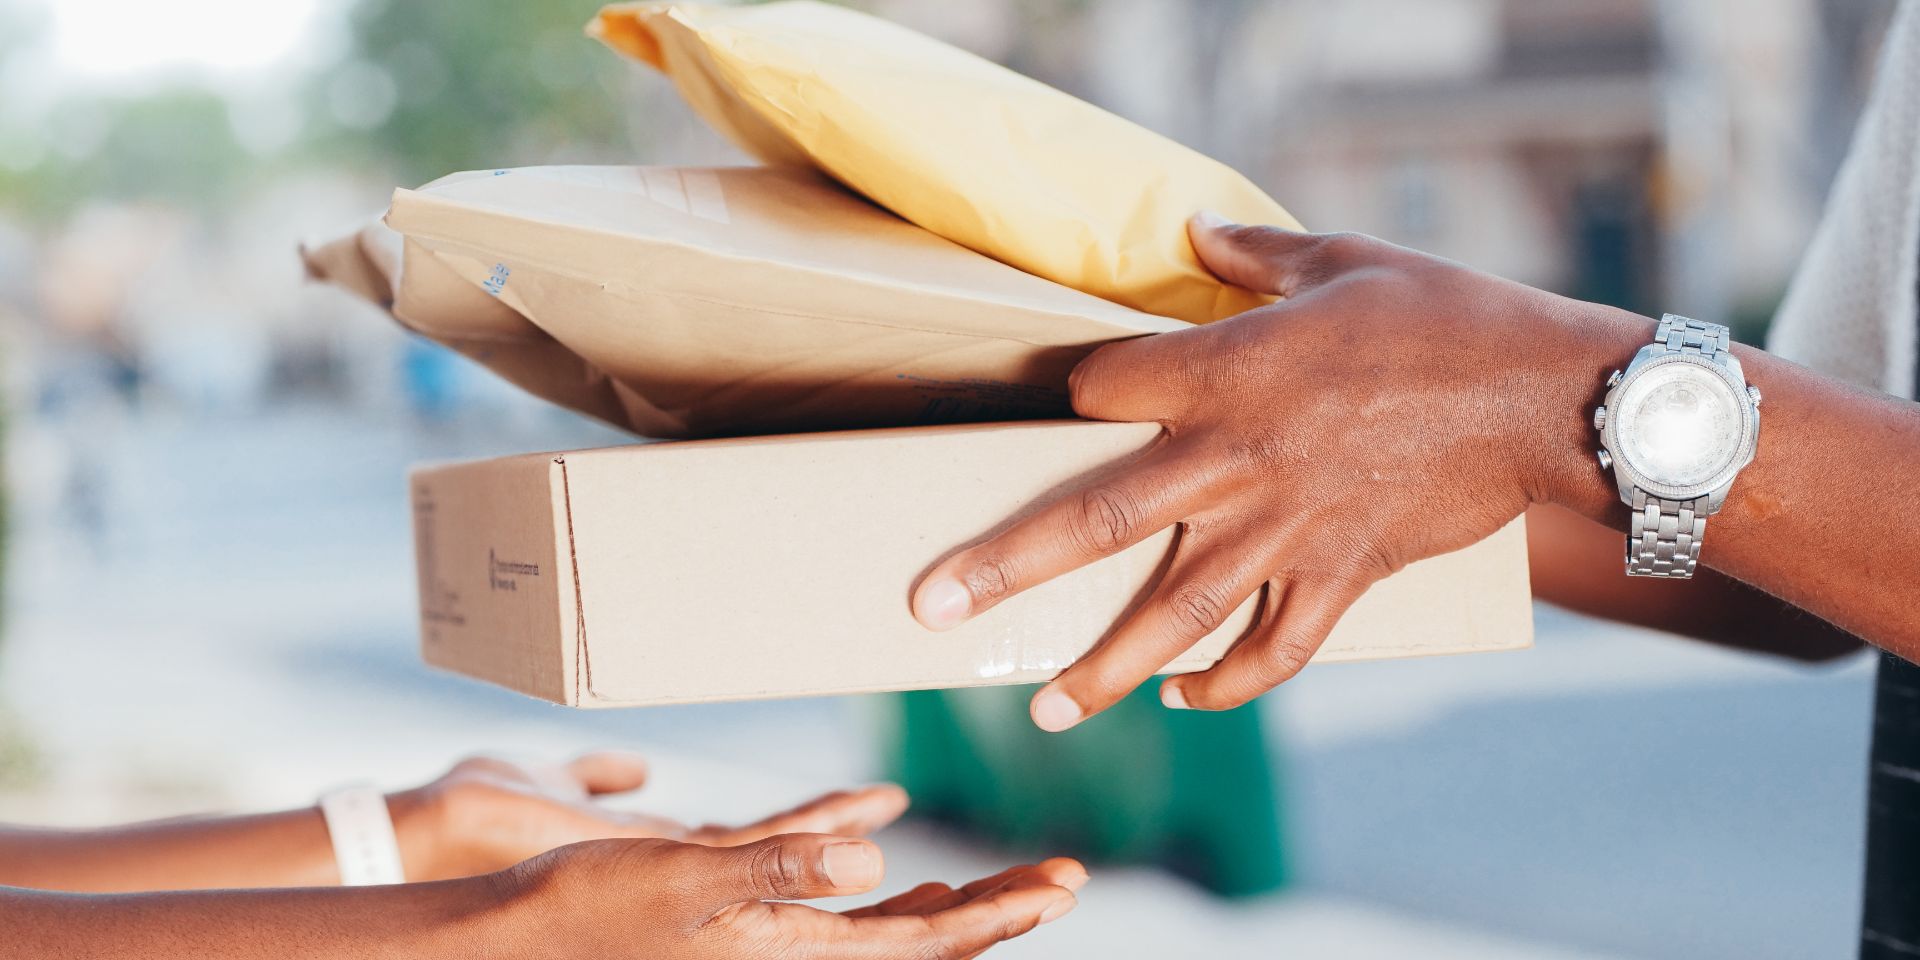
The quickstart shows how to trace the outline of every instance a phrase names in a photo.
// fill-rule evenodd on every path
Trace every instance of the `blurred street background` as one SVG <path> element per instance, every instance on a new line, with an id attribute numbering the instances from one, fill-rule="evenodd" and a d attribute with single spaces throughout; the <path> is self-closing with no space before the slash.
<path id="1" fill-rule="evenodd" d="M 523 397 L 340 293 L 303 283 L 295 246 L 353 230 L 379 214 L 391 189 L 457 170 L 549 163 L 743 162 L 688 113 L 666 84 L 582 37 L 593 0 L 481 5 L 441 0 L 0 1 L 0 319 L 7 517 L 0 641 L 0 821 L 71 824 L 309 803 L 318 790 L 359 778 L 403 787 L 476 750 L 549 758 L 616 744 L 657 758 L 644 805 L 698 820 L 724 820 L 877 774 L 885 712 L 862 698 L 578 713 L 429 671 L 417 661 L 405 471 L 411 462 L 625 442 L 631 439 Z M 1020 69 L 1218 157 L 1245 172 L 1313 228 L 1365 231 L 1578 297 L 1729 322 L 1748 341 L 1763 336 L 1844 150 L 1892 0 L 875 0 L 861 5 Z M 1851 956 L 1857 918 L 1871 673 L 1867 658 L 1806 669 L 1538 610 L 1538 649 L 1521 654 L 1316 668 L 1264 700 L 1294 882 L 1284 893 L 1228 903 L 1151 869 L 1098 870 L 1075 916 L 996 956 L 1799 958 Z M 1010 851 L 913 821 L 886 834 L 892 889 L 1000 863 Z"/>

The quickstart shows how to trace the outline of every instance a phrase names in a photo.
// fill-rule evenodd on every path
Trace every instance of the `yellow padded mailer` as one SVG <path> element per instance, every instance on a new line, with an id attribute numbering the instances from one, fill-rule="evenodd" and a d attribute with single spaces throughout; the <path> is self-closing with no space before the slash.
<path id="1" fill-rule="evenodd" d="M 692 3 L 627 3 L 604 8 L 589 30 L 611 47 L 662 70 L 706 122 L 766 163 L 814 165 L 905 219 L 1033 274 L 1151 313 L 1203 324 L 1262 304 L 1265 298 L 1218 282 L 1198 263 L 1185 234 L 1186 218 L 1208 208 L 1236 221 L 1300 227 L 1289 213 L 1240 174 L 1202 154 L 1029 78 L 905 28 L 849 9 L 805 0 L 745 6 Z"/>

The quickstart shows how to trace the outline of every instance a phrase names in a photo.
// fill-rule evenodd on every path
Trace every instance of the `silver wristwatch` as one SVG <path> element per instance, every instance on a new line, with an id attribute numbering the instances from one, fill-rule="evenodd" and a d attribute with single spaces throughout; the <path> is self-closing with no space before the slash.
<path id="1" fill-rule="evenodd" d="M 1626 571 L 1628 575 L 1687 578 L 1695 572 L 1707 517 L 1719 511 L 1738 472 L 1754 459 L 1760 426 L 1758 389 L 1747 384 L 1739 362 L 1731 353 L 1727 327 L 1668 314 L 1659 323 L 1654 342 L 1638 351 L 1625 369 L 1612 372 L 1603 404 L 1594 411 L 1593 421 L 1600 434 L 1599 464 L 1614 471 L 1622 500 L 1634 510 L 1626 547 Z"/>

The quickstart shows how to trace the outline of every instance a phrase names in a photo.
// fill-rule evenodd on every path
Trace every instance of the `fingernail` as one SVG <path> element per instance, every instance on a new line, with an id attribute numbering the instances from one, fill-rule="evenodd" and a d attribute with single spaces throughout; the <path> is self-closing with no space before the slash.
<path id="1" fill-rule="evenodd" d="M 1182 710 L 1191 709 L 1183 689 L 1177 685 L 1169 683 L 1161 685 L 1161 701 L 1166 708 Z"/>
<path id="2" fill-rule="evenodd" d="M 1073 699 L 1063 692 L 1052 687 L 1048 687 L 1035 696 L 1031 706 L 1032 718 L 1038 727 L 1049 732 L 1061 732 L 1074 726 L 1082 720 L 1084 714 L 1082 709 Z"/>
<path id="3" fill-rule="evenodd" d="M 1191 218 L 1192 225 L 1203 230 L 1216 230 L 1236 225 L 1232 221 L 1221 214 L 1211 210 L 1202 210 Z"/>
<path id="4" fill-rule="evenodd" d="M 967 616 L 970 606 L 970 597 L 964 586 L 956 580 L 943 577 L 927 583 L 921 590 L 915 612 L 917 617 L 925 627 L 936 630 L 945 630 L 959 625 Z"/>
<path id="5" fill-rule="evenodd" d="M 1077 899 L 1070 895 L 1057 899 L 1042 912 L 1038 922 L 1043 925 L 1058 919 L 1073 910 L 1077 904 Z"/>
<path id="6" fill-rule="evenodd" d="M 822 868 L 830 882 L 837 888 L 855 888 L 871 886 L 879 881 L 878 866 L 874 853 L 874 848 L 869 844 L 855 842 L 844 842 L 828 845 L 822 855 Z"/>

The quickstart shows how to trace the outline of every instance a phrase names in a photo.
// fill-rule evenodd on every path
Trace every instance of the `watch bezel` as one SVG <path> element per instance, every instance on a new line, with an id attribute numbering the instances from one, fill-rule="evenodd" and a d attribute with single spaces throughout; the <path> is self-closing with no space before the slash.
<path id="1" fill-rule="evenodd" d="M 1606 395 L 1605 403 L 1611 414 L 1601 432 L 1602 444 L 1612 456 L 1614 467 L 1630 486 L 1662 499 L 1676 501 L 1693 500 L 1730 485 L 1739 472 L 1753 460 L 1757 446 L 1757 411 L 1747 395 L 1743 377 L 1723 364 L 1696 354 L 1672 353 L 1638 361 L 1630 366 L 1625 375 Z M 1616 407 L 1617 400 L 1628 388 L 1651 371 L 1671 364 L 1685 364 L 1708 371 L 1728 387 L 1740 409 L 1740 438 L 1733 456 L 1725 467 L 1704 481 L 1686 485 L 1662 483 L 1641 473 L 1619 445 L 1618 428 L 1623 419 Z"/>

